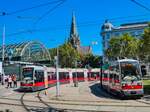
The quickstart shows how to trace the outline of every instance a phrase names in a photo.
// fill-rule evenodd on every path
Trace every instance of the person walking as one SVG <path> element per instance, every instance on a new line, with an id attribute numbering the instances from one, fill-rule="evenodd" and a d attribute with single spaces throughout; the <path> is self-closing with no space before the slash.
<path id="1" fill-rule="evenodd" d="M 2 74 L 0 72 L 0 84 L 2 81 Z"/>
<path id="2" fill-rule="evenodd" d="M 10 74 L 8 78 L 8 82 L 7 89 L 8 87 L 12 88 L 12 76 Z"/>
<path id="3" fill-rule="evenodd" d="M 13 79 L 12 77 L 13 82 L 13 86 L 14 88 L 17 87 L 17 79 L 16 74 L 13 74 Z"/>
<path id="4" fill-rule="evenodd" d="M 2 73 L 1 80 L 1 84 L 4 85 L 4 79 L 5 81 L 4 76 Z"/>

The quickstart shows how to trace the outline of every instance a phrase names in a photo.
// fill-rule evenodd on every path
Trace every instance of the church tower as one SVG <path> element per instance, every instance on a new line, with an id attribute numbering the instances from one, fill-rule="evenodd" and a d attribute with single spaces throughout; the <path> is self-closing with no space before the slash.
<path id="1" fill-rule="evenodd" d="M 80 47 L 80 40 L 79 35 L 77 30 L 76 21 L 74 13 L 72 15 L 72 19 L 70 32 L 70 36 L 68 41 L 70 42 L 75 49 L 79 49 Z"/>

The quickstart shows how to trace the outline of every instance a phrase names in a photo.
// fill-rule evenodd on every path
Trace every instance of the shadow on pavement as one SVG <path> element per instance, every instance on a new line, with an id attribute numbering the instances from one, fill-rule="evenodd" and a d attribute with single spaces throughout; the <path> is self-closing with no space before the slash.
<path id="1" fill-rule="evenodd" d="M 115 97 L 117 96 L 115 96 L 111 94 L 110 94 L 103 89 L 101 88 L 99 83 L 97 83 L 95 84 L 90 86 L 89 88 L 91 89 L 91 93 L 98 97 L 112 99 L 119 99 Z"/>

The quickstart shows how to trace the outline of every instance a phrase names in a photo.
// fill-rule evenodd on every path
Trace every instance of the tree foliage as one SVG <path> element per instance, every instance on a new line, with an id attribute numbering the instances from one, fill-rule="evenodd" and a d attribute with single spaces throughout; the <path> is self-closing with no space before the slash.
<path id="1" fill-rule="evenodd" d="M 100 56 L 96 56 L 92 54 L 88 54 L 84 55 L 80 53 L 76 50 L 74 49 L 70 43 L 66 43 L 60 46 L 59 47 L 58 49 L 59 53 L 58 51 L 59 55 L 59 64 L 61 68 L 66 68 L 64 67 L 71 68 L 76 68 L 74 67 L 83 68 L 89 68 L 87 67 L 95 68 L 99 68 L 100 66 Z M 57 54 L 57 48 L 51 48 L 53 49 L 49 49 L 50 54 L 53 61 L 51 62 L 51 66 L 55 66 L 55 60 L 54 58 Z"/>
<path id="2" fill-rule="evenodd" d="M 81 65 L 83 65 L 79 67 L 86 68 L 91 68 L 89 67 L 94 68 L 99 68 L 100 67 L 100 63 L 101 57 L 100 56 L 96 56 L 92 54 L 87 54 L 86 56 L 85 54 L 81 60 Z"/>
<path id="3" fill-rule="evenodd" d="M 124 34 L 119 37 L 112 37 L 109 42 L 109 46 L 110 45 L 108 49 L 106 51 L 106 55 L 110 58 L 124 57 L 135 58 L 135 57 L 137 58 L 139 54 L 139 50 L 140 40 L 136 38 L 133 37 L 127 33 L 125 34 Z"/>
<path id="4" fill-rule="evenodd" d="M 66 43 L 58 47 L 59 62 L 59 66 L 63 68 L 66 67 L 75 67 L 75 62 L 80 59 L 79 53 L 72 47 L 70 43 Z M 53 67 L 55 64 L 55 62 L 54 64 L 55 60 L 54 58 L 57 54 L 57 48 L 54 48 L 49 50 L 53 61 L 52 64 Z"/>
<path id="5" fill-rule="evenodd" d="M 140 52 L 140 57 L 144 60 L 150 62 L 150 24 L 147 26 L 149 27 L 144 30 L 144 34 L 142 35 L 140 48 L 141 54 Z"/>

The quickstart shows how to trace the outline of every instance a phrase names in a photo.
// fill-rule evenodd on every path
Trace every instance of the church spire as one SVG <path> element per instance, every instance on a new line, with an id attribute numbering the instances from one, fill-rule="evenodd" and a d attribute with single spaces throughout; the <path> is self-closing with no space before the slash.
<path id="1" fill-rule="evenodd" d="M 73 11 L 72 16 L 72 20 L 70 33 L 70 37 L 73 35 L 77 37 L 78 37 L 78 35 L 76 23 L 75 13 Z"/>
<path id="2" fill-rule="evenodd" d="M 69 41 L 72 45 L 74 48 L 79 48 L 80 46 L 80 41 L 78 31 L 77 32 L 76 20 L 74 12 L 72 14 L 72 19 L 70 32 L 70 36 Z"/>

